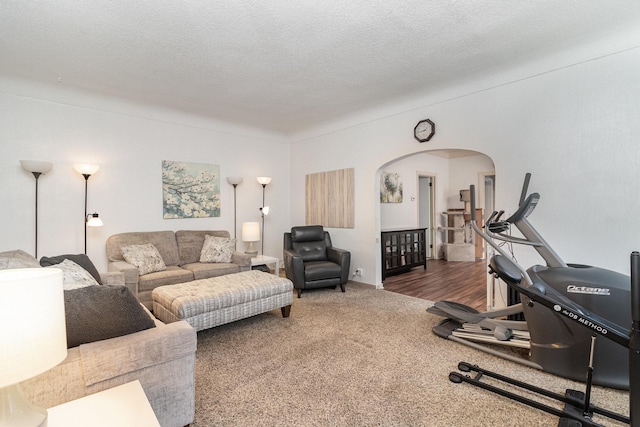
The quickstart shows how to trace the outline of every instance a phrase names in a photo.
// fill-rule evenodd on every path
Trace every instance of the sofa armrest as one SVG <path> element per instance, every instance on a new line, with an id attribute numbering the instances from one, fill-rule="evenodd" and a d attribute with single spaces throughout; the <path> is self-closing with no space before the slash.
<path id="1" fill-rule="evenodd" d="M 108 272 L 120 272 L 124 277 L 124 285 L 128 287 L 133 294 L 137 296 L 138 294 L 139 271 L 134 265 L 130 264 L 125 261 L 110 261 L 108 264 Z"/>
<path id="2" fill-rule="evenodd" d="M 196 332 L 185 320 L 165 325 L 158 321 L 156 327 L 128 335 L 95 342 L 68 349 L 68 355 L 64 361 L 48 371 L 22 383 L 23 392 L 39 406 L 49 407 L 82 397 L 88 394 L 89 386 L 101 381 L 110 380 L 122 375 L 133 374 L 141 369 L 183 357 L 187 354 L 196 354 Z"/>
<path id="3" fill-rule="evenodd" d="M 242 268 L 243 267 L 250 267 L 251 265 L 251 261 L 252 255 L 247 254 L 243 252 L 237 251 L 235 251 L 232 256 L 232 263 L 237 264 Z"/>
<path id="4" fill-rule="evenodd" d="M 101 282 L 105 285 L 125 285 L 125 278 L 122 272 L 113 271 L 111 272 L 104 272 L 100 273 Z"/>
<path id="5" fill-rule="evenodd" d="M 197 346 L 197 338 L 195 329 L 185 321 L 181 321 L 168 324 L 162 324 L 153 328 L 123 336 L 81 345 L 80 351 L 86 386 L 90 385 L 131 372 L 177 359 L 189 354 L 194 354 Z"/>
<path id="6" fill-rule="evenodd" d="M 302 286 L 305 282 L 304 277 L 304 264 L 302 256 L 297 252 L 291 249 L 285 249 L 283 252 L 284 256 L 285 276 L 290 280 L 298 287 Z"/>
<path id="7" fill-rule="evenodd" d="M 340 249 L 333 247 L 327 247 L 327 256 L 329 260 L 338 264 L 342 267 L 341 283 L 345 283 L 349 280 L 350 260 L 350 252 L 346 250 Z"/>

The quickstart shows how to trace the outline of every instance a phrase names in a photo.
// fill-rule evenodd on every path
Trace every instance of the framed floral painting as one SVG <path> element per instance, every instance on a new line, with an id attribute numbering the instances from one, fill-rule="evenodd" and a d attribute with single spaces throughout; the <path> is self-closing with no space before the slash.
<path id="1" fill-rule="evenodd" d="M 401 179 L 399 173 L 387 172 L 383 171 L 380 176 L 380 203 L 402 203 L 403 199 L 403 188 Z"/>
<path id="2" fill-rule="evenodd" d="M 162 165 L 163 212 L 164 219 L 220 217 L 220 169 L 219 165 L 170 161 L 163 160 Z"/>

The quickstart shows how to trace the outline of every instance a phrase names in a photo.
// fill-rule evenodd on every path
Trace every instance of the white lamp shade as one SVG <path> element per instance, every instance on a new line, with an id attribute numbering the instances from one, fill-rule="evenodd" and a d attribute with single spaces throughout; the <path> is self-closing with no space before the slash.
<path id="1" fill-rule="evenodd" d="M 53 165 L 51 162 L 40 161 L 32 160 L 20 160 L 21 165 L 23 169 L 29 172 L 46 173 L 50 171 Z"/>
<path id="2" fill-rule="evenodd" d="M 87 218 L 87 226 L 94 227 L 99 227 L 103 226 L 103 222 L 97 213 L 92 213 L 94 214 L 89 214 Z"/>
<path id="3" fill-rule="evenodd" d="M 260 241 L 260 227 L 259 222 L 244 222 L 242 225 L 242 241 L 247 242 L 253 242 Z"/>
<path id="4" fill-rule="evenodd" d="M 265 206 L 261 208 L 262 213 L 266 216 L 268 215 L 270 210 L 269 206 Z"/>
<path id="5" fill-rule="evenodd" d="M 238 185 L 242 183 L 243 182 L 243 178 L 241 177 L 227 177 L 226 179 L 229 184 L 234 185 Z"/>
<path id="6" fill-rule="evenodd" d="M 0 300 L 7 302 L 0 312 L 0 364 L 0 388 L 15 384 L 43 373 L 63 361 L 67 355 L 67 347 L 64 302 L 61 270 L 53 268 L 32 268 L 28 269 L 12 269 L 0 271 Z"/>
<path id="7" fill-rule="evenodd" d="M 262 185 L 266 185 L 270 183 L 272 178 L 270 177 L 257 177 L 257 181 Z"/>
<path id="8" fill-rule="evenodd" d="M 99 165 L 95 164 L 93 164 L 77 163 L 73 165 L 74 169 L 79 173 L 83 175 L 92 175 L 96 173 L 99 169 Z"/>

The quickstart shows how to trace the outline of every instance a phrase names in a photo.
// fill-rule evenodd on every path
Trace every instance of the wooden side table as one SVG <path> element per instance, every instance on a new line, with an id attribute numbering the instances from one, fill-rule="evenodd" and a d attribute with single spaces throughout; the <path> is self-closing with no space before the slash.
<path id="1" fill-rule="evenodd" d="M 263 265 L 270 264 L 275 264 L 275 267 L 274 274 L 279 276 L 279 259 L 275 257 L 273 257 L 262 255 L 257 255 L 259 256 L 252 257 L 251 260 L 251 266 Z"/>
<path id="2" fill-rule="evenodd" d="M 161 427 L 139 381 L 137 380 L 132 382 L 65 403 L 48 409 L 48 427 L 83 427 L 87 426 L 98 427 L 111 427 L 115 426 L 122 427 Z"/>

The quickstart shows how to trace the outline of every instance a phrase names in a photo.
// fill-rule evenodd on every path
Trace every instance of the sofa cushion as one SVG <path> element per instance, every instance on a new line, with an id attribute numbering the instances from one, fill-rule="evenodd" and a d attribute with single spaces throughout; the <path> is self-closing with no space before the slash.
<path id="1" fill-rule="evenodd" d="M 27 268 L 36 268 L 40 266 L 37 260 L 33 256 L 22 250 L 13 250 L 0 253 L 0 270 L 10 269 Z"/>
<path id="2" fill-rule="evenodd" d="M 180 265 L 191 263 L 199 262 L 205 238 L 207 235 L 224 238 L 230 238 L 229 232 L 224 230 L 180 230 L 175 232 L 175 239 L 177 243 L 179 253 Z"/>
<path id="3" fill-rule="evenodd" d="M 123 261 L 122 247 L 132 245 L 140 245 L 150 243 L 154 244 L 161 256 L 166 266 L 181 264 L 177 246 L 175 233 L 172 231 L 151 231 L 149 232 L 131 232 L 116 234 L 109 237 L 106 242 L 106 250 L 109 261 Z M 201 247 L 198 250 L 198 254 Z"/>
<path id="4" fill-rule="evenodd" d="M 159 272 L 155 272 L 140 276 L 138 286 L 138 293 L 146 291 L 150 291 L 156 287 L 160 286 L 169 285 L 190 281 L 194 279 L 193 273 L 190 271 L 177 266 L 168 266 L 167 269 Z"/>
<path id="5" fill-rule="evenodd" d="M 239 264 L 229 263 L 198 263 L 193 263 L 185 264 L 181 266 L 183 269 L 191 271 L 195 280 L 203 279 L 241 272 Z"/>
<path id="6" fill-rule="evenodd" d="M 229 263 L 232 261 L 232 257 L 235 250 L 236 240 L 232 239 L 206 235 L 203 244 L 199 261 L 201 262 L 216 263 L 220 262 L 225 263 Z"/>
<path id="7" fill-rule="evenodd" d="M 62 262 L 66 259 L 70 260 L 84 269 L 91 274 L 98 284 L 102 284 L 101 276 L 97 269 L 87 255 L 83 254 L 67 254 L 51 257 L 42 257 L 39 262 L 41 266 L 45 267 L 54 265 L 58 264 Z"/>
<path id="8" fill-rule="evenodd" d="M 99 286 L 99 283 L 94 279 L 92 275 L 83 268 L 74 262 L 68 259 L 65 259 L 61 262 L 51 266 L 43 267 L 46 268 L 54 268 L 62 270 L 63 282 L 63 288 L 65 291 L 91 286 Z"/>
<path id="9" fill-rule="evenodd" d="M 140 275 L 166 270 L 166 266 L 160 254 L 155 245 L 151 243 L 140 245 L 131 245 L 122 247 L 122 253 L 125 260 L 136 267 L 139 271 Z"/>
<path id="10" fill-rule="evenodd" d="M 76 289 L 64 291 L 66 325 L 67 329 L 67 347 L 71 348 L 82 344 L 130 334 L 139 331 L 155 327 L 154 322 L 129 290 L 123 286 L 102 285 L 104 286 L 88 286 Z"/>

